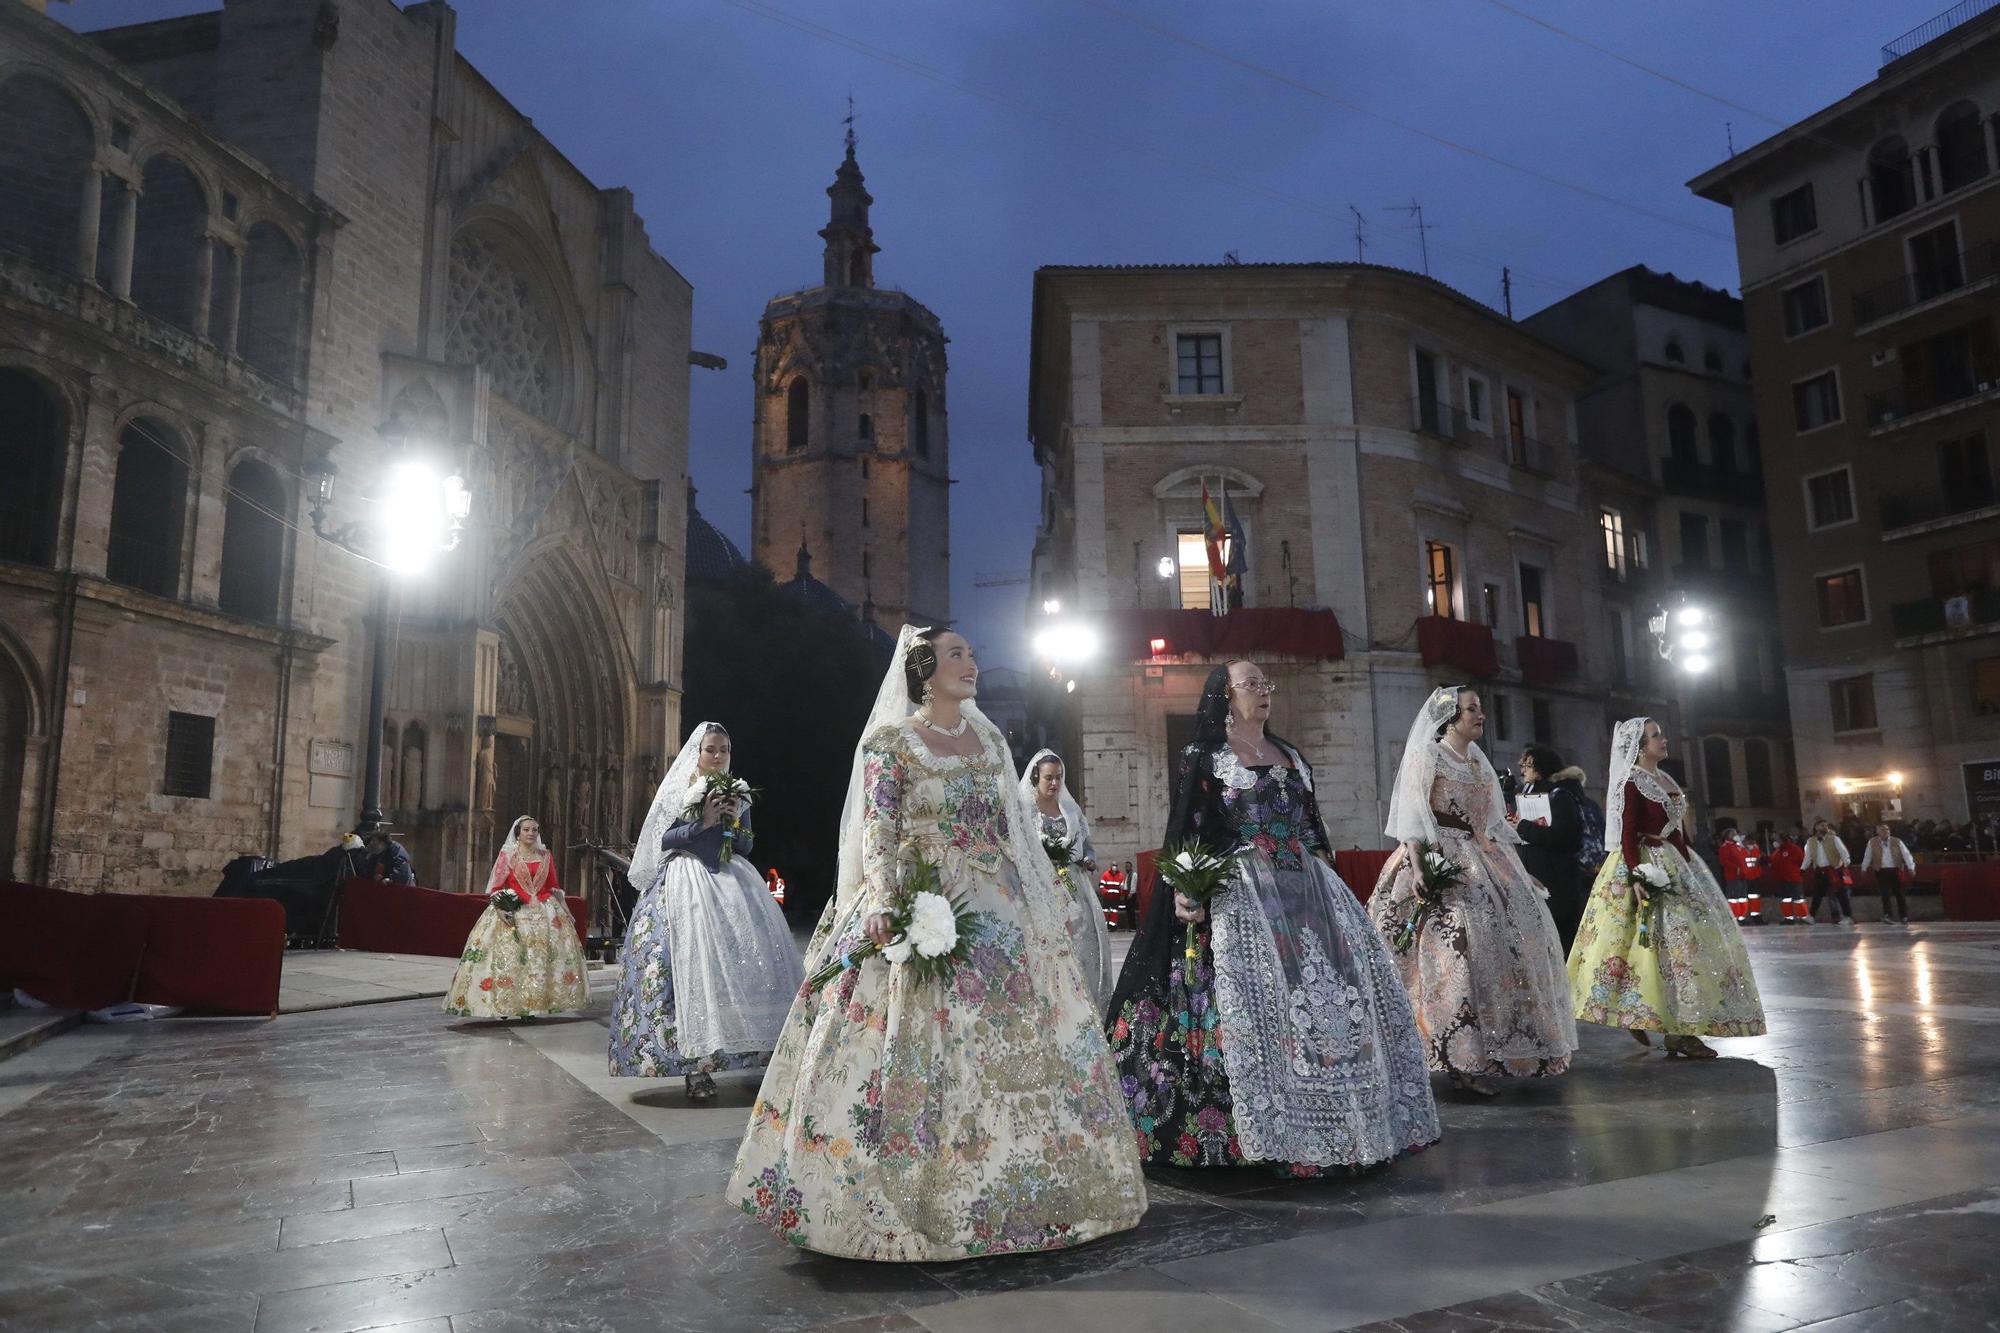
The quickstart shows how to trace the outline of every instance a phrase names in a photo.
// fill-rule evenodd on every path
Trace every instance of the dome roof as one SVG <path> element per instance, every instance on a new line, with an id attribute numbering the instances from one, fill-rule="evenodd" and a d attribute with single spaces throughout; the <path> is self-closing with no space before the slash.
<path id="1" fill-rule="evenodd" d="M 690 583 L 717 582 L 749 564 L 740 550 L 727 536 L 700 514 L 695 505 L 695 490 L 691 483 L 688 489 L 688 504 L 686 546 L 686 577 Z"/>

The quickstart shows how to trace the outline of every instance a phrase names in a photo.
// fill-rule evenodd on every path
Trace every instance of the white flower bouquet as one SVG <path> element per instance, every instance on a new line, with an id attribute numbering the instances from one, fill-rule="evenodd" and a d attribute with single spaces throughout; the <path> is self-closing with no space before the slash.
<path id="1" fill-rule="evenodd" d="M 1214 853 L 1196 840 L 1188 840 L 1163 850 L 1158 866 L 1158 877 L 1167 889 L 1198 904 L 1205 910 L 1213 897 L 1228 883 L 1238 866 L 1238 856 Z M 1198 957 L 1197 923 L 1189 922 L 1186 927 L 1185 936 L 1186 977 L 1191 981 Z"/>
<path id="2" fill-rule="evenodd" d="M 742 806 L 761 794 L 741 779 L 727 772 L 709 773 L 698 788 L 696 797 L 683 813 L 683 819 L 697 820 L 701 818 L 706 800 L 713 795 L 737 801 L 739 811 Z M 732 861 L 734 840 L 741 827 L 740 819 L 735 814 L 722 819 L 723 836 L 718 858 L 725 865 Z"/>
<path id="3" fill-rule="evenodd" d="M 901 882 L 888 909 L 891 939 L 885 947 L 865 939 L 824 966 L 807 981 L 806 988 L 813 991 L 869 957 L 879 954 L 889 963 L 909 969 L 919 980 L 945 980 L 965 958 L 986 914 L 969 911 L 961 897 L 948 893 L 942 886 L 939 867 L 919 853 L 907 859 Z"/>
<path id="4" fill-rule="evenodd" d="M 1396 932 L 1391 944 L 1399 952 L 1409 952 L 1419 935 L 1425 918 L 1441 908 L 1445 891 L 1464 882 L 1465 868 L 1445 854 L 1436 843 L 1421 841 L 1416 844 L 1414 867 L 1418 875 L 1413 911 Z"/>
<path id="5" fill-rule="evenodd" d="M 1641 948 L 1652 947 L 1654 922 L 1660 899 L 1671 886 L 1671 878 L 1661 866 L 1643 861 L 1627 868 L 1626 880 L 1639 890 L 1637 946 Z"/>

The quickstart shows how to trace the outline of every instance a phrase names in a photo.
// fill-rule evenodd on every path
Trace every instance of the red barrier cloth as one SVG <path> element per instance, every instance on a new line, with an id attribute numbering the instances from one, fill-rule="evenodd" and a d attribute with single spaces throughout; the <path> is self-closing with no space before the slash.
<path id="1" fill-rule="evenodd" d="M 1137 918 L 1141 923 L 1145 920 L 1156 882 L 1156 867 L 1159 849 L 1140 852 L 1136 859 L 1134 873 L 1138 883 L 1136 903 Z"/>
<path id="2" fill-rule="evenodd" d="M 1115 660 L 1140 661 L 1154 657 L 1151 640 L 1165 640 L 1162 656 L 1251 657 L 1264 655 L 1313 660 L 1343 660 L 1345 642 L 1336 615 L 1330 610 L 1244 608 L 1218 618 L 1203 610 L 1125 609 L 1095 613 L 1103 627 L 1107 652 Z"/>
<path id="3" fill-rule="evenodd" d="M 1532 686 L 1551 685 L 1577 671 L 1579 663 L 1578 649 L 1574 643 L 1557 639 L 1524 635 L 1517 638 L 1516 647 L 1524 684 Z"/>
<path id="4" fill-rule="evenodd" d="M 1384 866 L 1393 854 L 1393 850 L 1368 850 L 1353 848 L 1334 852 L 1335 871 L 1364 906 L 1370 898 Z"/>
<path id="5" fill-rule="evenodd" d="M 0 887 L 0 906 L 10 925 L 0 933 L 0 987 L 17 988 L 57 1008 L 95 1009 L 130 1000 L 175 1006 L 201 1014 L 268 1015 L 276 1013 L 285 936 L 282 906 L 267 900 L 199 898 L 167 895 L 81 894 L 8 882 Z"/>
<path id="6" fill-rule="evenodd" d="M 1977 921 L 2000 920 L 2000 863 L 1943 866 L 1939 880 L 1944 919 L 1958 921 Z"/>
<path id="7" fill-rule="evenodd" d="M 1429 615 L 1416 620 L 1418 648 L 1425 666 L 1450 666 L 1470 677 L 1487 678 L 1498 674 L 1499 666 L 1492 632 L 1486 625 Z"/>
<path id="8" fill-rule="evenodd" d="M 460 894 L 357 878 L 345 884 L 340 909 L 339 947 L 352 950 L 459 957 L 469 933 L 490 900 L 484 893 Z M 581 898 L 566 895 L 565 902 L 581 941 L 584 935 L 585 905 Z"/>

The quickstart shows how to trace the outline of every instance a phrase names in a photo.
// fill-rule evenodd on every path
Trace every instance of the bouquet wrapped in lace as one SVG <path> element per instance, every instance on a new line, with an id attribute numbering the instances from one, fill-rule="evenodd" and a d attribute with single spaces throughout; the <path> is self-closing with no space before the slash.
<path id="1" fill-rule="evenodd" d="M 1408 952 L 1414 945 L 1426 917 L 1441 908 L 1445 891 L 1464 882 L 1465 868 L 1447 856 L 1436 843 L 1421 841 L 1415 844 L 1414 865 L 1417 875 L 1413 910 L 1397 930 L 1391 943 L 1398 952 Z"/>
<path id="2" fill-rule="evenodd" d="M 1653 924 L 1662 898 L 1671 885 L 1670 877 L 1664 869 L 1647 861 L 1627 868 L 1626 880 L 1639 891 L 1637 946 L 1641 948 L 1652 948 Z"/>
<path id="3" fill-rule="evenodd" d="M 884 947 L 866 938 L 806 980 L 806 990 L 815 990 L 865 959 L 878 953 L 891 963 L 905 968 L 920 980 L 945 980 L 967 958 L 974 935 L 979 933 L 987 914 L 970 911 L 961 897 L 943 888 L 938 866 L 920 854 L 913 854 L 905 863 L 904 874 L 887 910 L 890 921 L 890 942 Z"/>
<path id="4" fill-rule="evenodd" d="M 742 805 L 756 798 L 760 793 L 741 779 L 727 772 L 715 772 L 707 775 L 697 789 L 695 798 L 683 813 L 683 819 L 696 820 L 701 818 L 705 802 L 711 795 L 736 800 L 739 810 Z M 740 820 L 735 814 L 722 819 L 723 837 L 718 859 L 725 866 L 732 860 L 734 839 L 741 828 Z"/>
<path id="5" fill-rule="evenodd" d="M 1197 841 L 1190 840 L 1163 850 L 1158 870 L 1159 878 L 1169 890 L 1197 904 L 1205 910 L 1213 896 L 1225 886 L 1237 869 L 1238 856 L 1213 853 Z M 1185 941 L 1186 974 L 1191 976 L 1198 958 L 1197 923 L 1186 924 Z"/>

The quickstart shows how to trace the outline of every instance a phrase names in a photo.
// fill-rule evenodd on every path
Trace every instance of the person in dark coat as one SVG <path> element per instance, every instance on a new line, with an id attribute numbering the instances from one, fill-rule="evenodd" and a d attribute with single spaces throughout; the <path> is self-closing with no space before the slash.
<path id="1" fill-rule="evenodd" d="M 1522 820 L 1511 811 L 1508 817 L 1524 844 L 1519 850 L 1523 865 L 1549 893 L 1547 905 L 1566 955 L 1573 944 L 1583 909 L 1583 891 L 1577 854 L 1583 838 L 1581 802 L 1584 771 L 1566 764 L 1559 753 L 1545 745 L 1530 745 L 1524 748 L 1518 767 L 1523 782 L 1518 794 L 1548 796 L 1550 812 L 1546 822 Z"/>
<path id="2" fill-rule="evenodd" d="M 363 867 L 364 876 L 401 885 L 412 886 L 416 884 L 412 861 L 406 849 L 392 838 L 386 825 L 363 831 L 367 854 Z"/>

